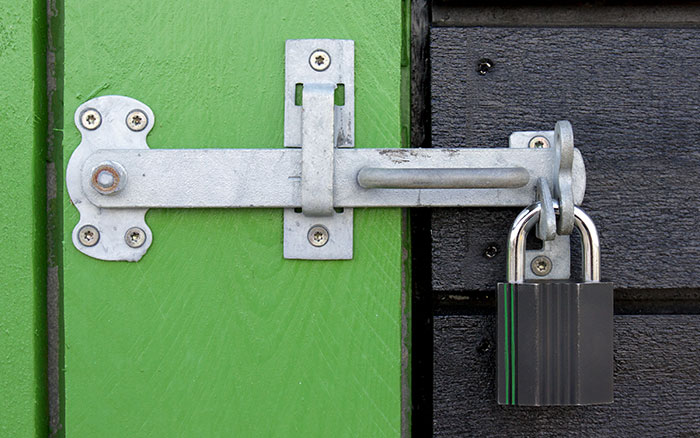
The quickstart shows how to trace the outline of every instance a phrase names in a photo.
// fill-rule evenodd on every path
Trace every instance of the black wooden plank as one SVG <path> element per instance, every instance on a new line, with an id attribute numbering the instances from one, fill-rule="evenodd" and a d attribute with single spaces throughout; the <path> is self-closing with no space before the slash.
<path id="1" fill-rule="evenodd" d="M 432 142 L 434 147 L 477 146 L 507 146 L 508 135 L 515 130 L 552 129 L 556 120 L 567 119 L 573 123 L 577 147 L 582 150 L 587 168 L 588 184 L 584 208 L 593 218 L 601 233 L 603 278 L 614 281 L 617 287 L 654 289 L 700 287 L 700 226 L 700 79 L 700 29 L 480 28 L 436 28 L 431 29 Z M 435 209 L 433 215 L 433 288 L 440 291 L 476 290 L 489 291 L 505 276 L 504 240 L 517 210 L 489 209 Z M 481 58 L 491 59 L 494 66 L 485 76 L 475 70 Z M 501 249 L 493 259 L 485 257 L 486 248 L 494 245 Z"/>
<path id="2" fill-rule="evenodd" d="M 615 316 L 615 402 L 610 405 L 575 407 L 524 408 L 497 406 L 495 398 L 495 322 L 493 316 L 437 316 L 434 320 L 434 435 L 440 437 L 492 436 L 523 437 L 542 436 L 615 436 L 700 437 L 700 315 Z"/>
<path id="3" fill-rule="evenodd" d="M 633 27 L 637 28 L 662 27 L 687 27 L 700 25 L 700 16 L 697 2 L 645 2 L 634 2 L 634 8 L 628 2 L 617 0 L 578 1 L 574 0 L 537 4 L 538 2 L 521 2 L 510 0 L 493 0 L 488 3 L 456 1 L 439 1 L 434 2 L 432 10 L 433 24 L 439 26 L 518 26 L 538 27 L 543 25 L 550 26 Z"/>

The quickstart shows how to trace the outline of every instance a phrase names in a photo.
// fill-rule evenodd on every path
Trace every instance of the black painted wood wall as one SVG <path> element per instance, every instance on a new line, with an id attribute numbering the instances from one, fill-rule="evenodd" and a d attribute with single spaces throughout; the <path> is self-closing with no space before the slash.
<path id="1" fill-rule="evenodd" d="M 414 227 L 414 436 L 621 436 L 700 436 L 700 26 L 700 6 L 684 4 L 669 8 L 624 7 L 579 9 L 579 13 L 566 8 L 471 8 L 452 3 L 429 4 L 414 0 L 413 79 L 424 92 L 413 95 L 413 146 L 430 147 L 507 147 L 510 132 L 522 130 L 551 130 L 557 120 L 567 119 L 573 123 L 576 146 L 582 151 L 587 171 L 587 191 L 583 207 L 595 221 L 601 236 L 603 278 L 616 283 L 615 352 L 615 403 L 608 406 L 568 408 L 501 408 L 495 402 L 495 284 L 505 279 L 505 241 L 509 227 L 520 209 L 439 209 L 411 213 Z M 484 75 L 476 71 L 483 58 L 493 65 Z"/>

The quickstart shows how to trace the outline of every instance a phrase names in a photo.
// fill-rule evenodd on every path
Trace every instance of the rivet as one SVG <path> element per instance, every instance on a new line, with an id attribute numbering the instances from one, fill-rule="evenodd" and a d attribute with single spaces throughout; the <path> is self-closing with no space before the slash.
<path id="1" fill-rule="evenodd" d="M 116 193 L 124 187 L 126 183 L 126 172 L 120 164 L 110 161 L 102 163 L 93 169 L 91 181 L 93 188 L 101 194 L 106 195 Z"/>
<path id="2" fill-rule="evenodd" d="M 78 232 L 78 238 L 81 244 L 87 247 L 91 247 L 97 244 L 100 238 L 100 234 L 96 227 L 89 225 L 84 225 Z"/>
<path id="3" fill-rule="evenodd" d="M 529 141 L 528 146 L 529 148 L 540 149 L 545 148 L 549 148 L 550 146 L 549 140 L 546 137 L 542 136 L 535 136 Z"/>
<path id="4" fill-rule="evenodd" d="M 128 229 L 125 235 L 125 240 L 128 246 L 134 248 L 139 248 L 145 243 L 146 239 L 146 233 L 141 228 L 135 227 L 131 227 L 133 228 Z"/>
<path id="5" fill-rule="evenodd" d="M 96 109 L 90 108 L 83 111 L 80 117 L 81 124 L 85 129 L 90 130 L 94 130 L 98 128 L 101 124 L 101 115 Z"/>
<path id="6" fill-rule="evenodd" d="M 136 132 L 141 131 L 147 127 L 148 123 L 148 119 L 146 115 L 143 111 L 139 110 L 133 110 L 128 114 L 126 119 L 126 123 L 129 129 Z"/>
<path id="7" fill-rule="evenodd" d="M 325 51 L 320 49 L 314 51 L 310 56 L 309 63 L 312 68 L 317 71 L 324 71 L 329 67 L 331 63 L 331 59 L 329 54 Z"/>
<path id="8" fill-rule="evenodd" d="M 309 241 L 313 246 L 317 247 L 321 247 L 325 245 L 329 239 L 329 235 L 328 230 L 324 227 L 320 225 L 316 225 L 311 227 L 309 231 L 307 236 Z"/>
<path id="9" fill-rule="evenodd" d="M 532 260 L 531 265 L 531 269 L 534 274 L 538 276 L 546 276 L 551 272 L 552 268 L 552 262 L 548 257 L 544 256 L 537 256 Z"/>

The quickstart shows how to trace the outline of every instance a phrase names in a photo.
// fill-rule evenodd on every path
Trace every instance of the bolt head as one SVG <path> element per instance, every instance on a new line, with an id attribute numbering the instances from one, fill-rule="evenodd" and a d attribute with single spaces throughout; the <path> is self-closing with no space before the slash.
<path id="1" fill-rule="evenodd" d="M 100 234 L 96 227 L 89 225 L 84 225 L 78 232 L 78 240 L 83 246 L 90 247 L 94 246 L 99 242 Z"/>
<path id="2" fill-rule="evenodd" d="M 126 121 L 127 127 L 131 130 L 136 132 L 141 131 L 147 127 L 148 123 L 148 119 L 146 115 L 143 111 L 139 110 L 132 110 L 127 116 Z"/>
<path id="3" fill-rule="evenodd" d="M 126 172 L 120 164 L 111 161 L 107 161 L 100 164 L 100 165 L 93 169 L 91 182 L 94 189 L 100 194 L 107 195 L 115 193 L 121 190 L 126 185 Z"/>
<path id="4" fill-rule="evenodd" d="M 329 238 L 329 234 L 327 229 L 321 225 L 316 225 L 311 227 L 309 231 L 307 236 L 310 244 L 316 247 L 322 247 L 328 242 Z"/>
<path id="5" fill-rule="evenodd" d="M 540 149 L 549 148 L 550 146 L 549 140 L 546 137 L 542 136 L 535 136 L 529 141 L 528 146 L 530 148 L 536 149 Z"/>
<path id="6" fill-rule="evenodd" d="M 532 260 L 531 265 L 531 269 L 534 274 L 538 276 L 546 276 L 551 272 L 552 268 L 552 262 L 548 257 L 544 256 L 537 256 Z"/>
<path id="7" fill-rule="evenodd" d="M 146 235 L 145 231 L 140 228 L 136 227 L 131 227 L 133 228 L 128 229 L 125 235 L 125 240 L 128 246 L 132 248 L 139 248 L 145 243 L 146 239 Z"/>
<path id="8" fill-rule="evenodd" d="M 318 49 L 314 51 L 310 56 L 309 63 L 313 70 L 318 71 L 324 71 L 330 67 L 331 61 L 330 55 L 326 51 Z"/>
<path id="9" fill-rule="evenodd" d="M 88 130 L 94 130 L 98 128 L 101 124 L 101 114 L 95 109 L 90 108 L 83 111 L 80 116 L 81 125 Z"/>

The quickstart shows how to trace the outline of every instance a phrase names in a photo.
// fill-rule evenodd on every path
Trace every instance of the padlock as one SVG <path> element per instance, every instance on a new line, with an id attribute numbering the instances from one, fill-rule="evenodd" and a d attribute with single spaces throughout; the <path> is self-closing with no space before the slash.
<path id="1" fill-rule="evenodd" d="M 600 251 L 597 231 L 590 217 L 577 207 L 574 211 L 576 227 L 579 231 L 582 243 L 584 283 L 554 280 L 525 282 L 525 245 L 527 234 L 537 221 L 541 210 L 541 203 L 536 203 L 522 211 L 513 224 L 509 237 L 507 283 L 499 283 L 497 293 L 497 399 L 499 404 L 533 406 L 605 404 L 613 402 L 613 284 L 600 282 Z"/>

